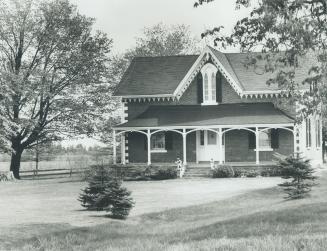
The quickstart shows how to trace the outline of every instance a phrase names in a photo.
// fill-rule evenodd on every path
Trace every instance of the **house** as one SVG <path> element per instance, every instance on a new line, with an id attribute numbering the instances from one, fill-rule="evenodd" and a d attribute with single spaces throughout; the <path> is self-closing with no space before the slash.
<path id="1" fill-rule="evenodd" d="M 114 150 L 114 161 L 116 161 L 116 140 L 119 135 L 121 144 L 121 160 L 122 164 L 131 163 L 173 163 L 179 157 L 184 164 L 214 161 L 216 163 L 247 163 L 253 165 L 258 165 L 271 162 L 275 153 L 286 155 L 298 153 L 311 159 L 314 164 L 322 164 L 322 137 L 321 116 L 318 112 L 300 123 L 295 123 L 296 104 L 287 104 L 280 102 L 281 98 L 288 99 L 284 92 L 275 85 L 268 86 L 266 82 L 272 75 L 259 69 L 245 66 L 247 54 L 237 53 L 222 53 L 210 47 L 206 47 L 200 55 L 165 56 L 159 57 L 137 57 L 131 63 L 116 90 L 115 95 L 121 98 L 123 110 L 122 123 L 113 128 Z M 303 60 L 296 72 L 296 80 L 301 81 L 306 77 L 308 64 Z M 303 86 L 303 91 L 307 90 L 307 86 Z"/>

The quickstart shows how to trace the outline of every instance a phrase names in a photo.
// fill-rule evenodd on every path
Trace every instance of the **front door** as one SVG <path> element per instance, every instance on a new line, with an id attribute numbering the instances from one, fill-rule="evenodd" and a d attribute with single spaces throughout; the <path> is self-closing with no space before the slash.
<path id="1" fill-rule="evenodd" d="M 212 131 L 205 130 L 201 130 L 203 131 L 197 131 L 196 135 L 197 149 L 196 151 L 197 155 L 197 162 L 204 161 L 210 161 L 212 158 L 215 162 L 219 160 L 219 147 L 217 133 L 216 133 Z"/>

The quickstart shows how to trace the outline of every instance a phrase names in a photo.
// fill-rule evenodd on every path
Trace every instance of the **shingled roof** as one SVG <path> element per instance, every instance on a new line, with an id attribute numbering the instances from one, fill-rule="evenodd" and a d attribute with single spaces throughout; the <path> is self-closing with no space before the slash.
<path id="1" fill-rule="evenodd" d="M 221 104 L 217 106 L 182 105 L 162 106 L 151 106 L 143 113 L 136 118 L 131 120 L 126 123 L 118 125 L 117 128 L 139 127 L 186 126 L 199 126 L 222 125 L 271 124 L 285 124 L 294 123 L 294 119 L 275 107 L 272 103 L 238 103 L 234 104 Z"/>
<path id="2" fill-rule="evenodd" d="M 172 96 L 181 83 L 183 79 L 189 72 L 195 63 L 198 61 L 201 55 L 162 56 L 158 57 L 138 57 L 134 58 L 124 75 L 115 92 L 115 96 L 164 96 Z M 249 55 L 245 53 L 222 53 L 210 47 L 206 47 L 206 51 L 212 53 L 222 66 L 223 69 L 228 73 L 232 80 L 243 93 L 250 92 L 278 91 L 278 86 L 274 85 L 269 86 L 265 83 L 272 77 L 274 73 L 268 73 L 263 70 L 263 65 L 258 64 L 256 68 L 252 67 L 246 67 L 245 63 Z M 306 77 L 310 66 L 314 65 L 313 57 L 307 57 L 300 60 L 299 66 L 296 70 L 295 81 L 302 82 Z"/>
<path id="3" fill-rule="evenodd" d="M 115 93 L 116 96 L 137 95 L 172 94 L 198 57 L 198 55 L 184 55 L 182 56 L 171 56 L 149 57 L 137 57 L 133 59 L 129 67 L 125 73 Z"/>

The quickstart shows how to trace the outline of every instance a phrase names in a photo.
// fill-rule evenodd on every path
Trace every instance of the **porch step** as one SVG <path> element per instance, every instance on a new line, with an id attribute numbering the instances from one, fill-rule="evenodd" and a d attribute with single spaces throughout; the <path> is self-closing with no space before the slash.
<path id="1" fill-rule="evenodd" d="M 210 173 L 210 167 L 208 166 L 187 166 L 186 169 L 185 173 L 183 177 L 186 178 L 194 178 L 205 177 L 209 177 Z"/>

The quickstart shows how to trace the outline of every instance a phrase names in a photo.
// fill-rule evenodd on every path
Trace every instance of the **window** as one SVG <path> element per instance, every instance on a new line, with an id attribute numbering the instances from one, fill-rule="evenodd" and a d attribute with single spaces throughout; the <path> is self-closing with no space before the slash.
<path id="1" fill-rule="evenodd" d="M 200 145 L 202 145 L 203 147 L 204 143 L 204 131 L 200 131 Z"/>
<path id="2" fill-rule="evenodd" d="M 308 118 L 306 120 L 306 147 L 310 147 L 312 146 L 311 131 L 311 120 L 312 119 Z"/>
<path id="3" fill-rule="evenodd" d="M 209 100 L 209 85 L 208 74 L 205 74 L 204 79 L 204 100 Z"/>
<path id="4" fill-rule="evenodd" d="M 159 132 L 154 134 L 151 136 L 151 150 L 155 152 L 158 151 L 156 152 L 166 151 L 165 146 L 165 133 L 163 132 Z"/>
<path id="5" fill-rule="evenodd" d="M 259 147 L 260 149 L 258 150 L 272 150 L 271 145 L 271 130 L 267 130 L 265 131 L 261 131 L 259 134 Z"/>
<path id="6" fill-rule="evenodd" d="M 211 131 L 207 131 L 207 135 L 208 145 L 216 145 L 217 143 L 217 135 L 216 133 Z"/>
<path id="7" fill-rule="evenodd" d="M 201 72 L 203 77 L 203 103 L 201 104 L 208 105 L 212 105 L 217 104 L 216 99 L 216 79 L 217 69 L 213 64 L 209 63 L 208 63 L 202 68 Z"/>
<path id="8" fill-rule="evenodd" d="M 316 128 L 315 126 L 316 132 L 316 147 L 319 148 L 321 147 L 321 124 L 319 119 L 317 119 L 316 122 Z"/>

